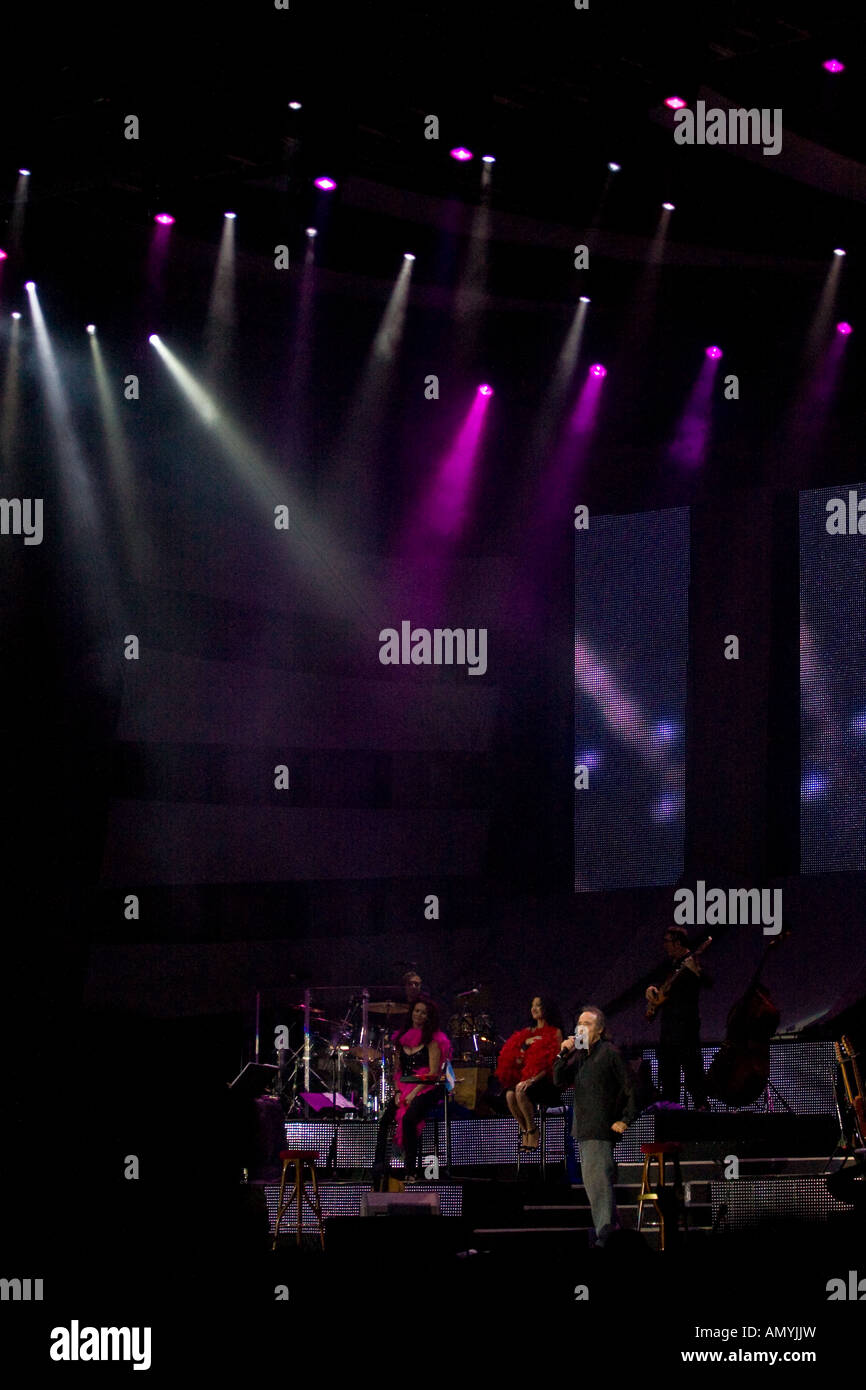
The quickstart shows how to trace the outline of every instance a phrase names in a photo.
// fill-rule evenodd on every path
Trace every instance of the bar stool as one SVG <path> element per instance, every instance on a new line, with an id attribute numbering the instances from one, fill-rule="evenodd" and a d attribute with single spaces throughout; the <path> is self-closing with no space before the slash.
<path id="1" fill-rule="evenodd" d="M 647 1202 L 655 1207 L 659 1224 L 660 1250 L 665 1250 L 665 1215 L 672 1211 L 676 1221 L 682 1198 L 682 1183 L 679 1157 L 681 1145 L 678 1141 L 641 1143 L 641 1151 L 644 1156 L 641 1185 L 638 1200 L 637 1231 L 641 1229 L 644 1206 Z M 673 1170 L 673 1183 L 665 1187 L 665 1157 L 671 1158 Z M 654 1159 L 657 1167 L 657 1183 L 653 1184 L 651 1180 L 651 1166 Z"/>
<path id="2" fill-rule="evenodd" d="M 305 1201 L 316 1217 L 321 1246 L 324 1251 L 324 1227 L 317 1183 L 316 1164 L 317 1154 L 316 1150 L 294 1149 L 281 1150 L 282 1171 L 272 1249 L 276 1249 L 280 1225 L 283 1218 L 293 1201 L 297 1200 L 297 1244 L 301 1245 L 303 1230 L 303 1205 Z M 294 1164 L 294 1177 L 292 1189 L 288 1198 L 284 1200 L 288 1169 Z M 309 1169 L 313 1193 L 312 1199 L 307 1193 L 305 1182 L 305 1169 Z"/>
<path id="3" fill-rule="evenodd" d="M 546 1123 L 549 1115 L 560 1114 L 564 1119 L 564 1130 L 565 1134 L 564 1145 L 566 1145 L 569 1125 L 570 1107 L 562 1103 L 554 1102 L 548 1104 L 539 1102 L 538 1109 L 539 1144 L 537 1150 L 519 1147 L 517 1158 L 517 1174 L 520 1175 L 521 1161 L 526 1155 L 539 1151 L 542 1179 L 546 1178 Z"/>

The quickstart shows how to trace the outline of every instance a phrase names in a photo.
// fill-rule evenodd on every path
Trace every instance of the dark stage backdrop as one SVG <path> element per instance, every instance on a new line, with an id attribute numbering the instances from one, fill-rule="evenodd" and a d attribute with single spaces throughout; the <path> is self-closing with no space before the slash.
<path id="1" fill-rule="evenodd" d="M 861 519 L 866 534 L 866 517 L 857 511 L 858 499 L 866 496 L 866 485 L 848 484 L 800 493 L 800 606 L 801 728 L 801 869 L 808 873 L 866 869 L 866 582 L 866 535 L 857 530 Z"/>
<path id="2" fill-rule="evenodd" d="M 672 917 L 675 868 L 668 884 L 573 893 L 574 636 L 572 528 L 552 557 L 536 625 L 519 620 L 510 601 L 522 577 L 510 554 L 456 557 L 433 607 L 423 572 L 392 556 L 358 553 L 347 558 L 359 578 L 354 594 L 322 595 L 320 583 L 250 516 L 150 486 L 155 553 L 131 578 L 124 595 L 127 629 L 141 636 L 140 658 L 122 665 L 123 689 L 110 750 L 102 873 L 89 918 L 88 1004 L 172 1018 L 233 1019 L 239 1045 L 252 1045 L 253 1000 L 258 989 L 269 1022 L 310 987 L 356 986 L 389 984 L 413 960 L 448 1009 L 452 995 L 477 983 L 486 989 L 499 1033 L 508 1034 L 524 1017 L 533 992 L 553 993 L 567 1012 L 589 1001 L 611 1008 L 613 1033 L 620 1041 L 655 1042 L 658 1030 L 643 1017 L 642 983 L 658 964 L 660 935 Z M 740 627 L 726 612 L 716 631 L 693 617 L 688 639 L 707 673 L 682 736 L 689 514 L 676 510 L 596 520 L 610 560 L 589 575 L 598 600 L 587 599 L 583 625 L 595 644 L 614 627 L 615 601 L 633 643 L 618 679 L 640 700 L 650 730 L 669 719 L 674 726 L 661 742 L 659 761 L 725 767 L 742 749 L 732 746 L 703 687 L 717 669 L 736 691 L 749 674 L 749 660 L 722 664 L 722 635 Z M 767 976 L 788 1028 L 838 1009 L 866 960 L 851 925 L 863 919 L 862 884 L 854 876 L 768 878 L 756 859 L 755 882 L 784 889 L 785 919 L 795 936 L 772 960 Z M 460 667 L 383 666 L 378 633 L 403 621 L 488 629 L 487 671 L 476 678 Z M 767 942 L 757 927 L 719 931 L 712 950 L 715 985 L 703 1004 L 704 1038 L 721 1038 L 728 1009 L 751 975 Z M 698 557 L 705 570 L 718 571 L 744 613 L 765 601 L 753 588 L 755 570 L 731 544 L 730 528 L 705 525 Z M 689 809 L 671 828 L 678 846 L 689 831 Z M 769 705 L 753 709 L 756 729 L 767 729 Z M 741 796 L 738 813 L 749 823 L 757 807 Z M 290 770 L 287 789 L 274 786 L 279 764 Z M 631 577 L 618 547 L 623 537 L 633 561 Z M 140 899 L 136 918 L 124 910 L 130 893 Z M 704 873 L 710 884 L 728 884 L 718 869 Z"/>
<path id="3" fill-rule="evenodd" d="M 674 883 L 682 871 L 684 846 L 684 742 L 688 647 L 689 509 L 682 508 L 624 516 L 592 516 L 589 529 L 575 532 L 575 630 L 574 635 L 575 891 L 591 891 Z"/>

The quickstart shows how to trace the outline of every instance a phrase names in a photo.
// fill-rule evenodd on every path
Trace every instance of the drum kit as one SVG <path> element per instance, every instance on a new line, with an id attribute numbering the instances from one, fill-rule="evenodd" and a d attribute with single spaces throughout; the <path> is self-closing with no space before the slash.
<path id="1" fill-rule="evenodd" d="M 397 1049 L 392 1037 L 402 1028 L 418 994 L 394 983 L 375 986 L 317 986 L 306 989 L 301 1000 L 296 993 L 278 1007 L 284 1046 L 276 1048 L 277 1080 L 274 1087 L 286 1115 L 303 1116 L 326 1109 L 368 1118 L 380 1116 L 395 1093 L 397 1074 Z M 475 988 L 455 997 L 456 1010 L 446 1025 L 452 1041 L 454 1064 L 495 1065 L 496 1041 L 492 1018 L 479 1007 L 479 988 Z M 255 1061 L 260 1061 L 261 993 L 256 992 Z"/>
<path id="2" fill-rule="evenodd" d="M 394 1092 L 396 1051 L 391 1035 L 404 1022 L 410 1003 L 400 998 L 401 986 L 377 987 L 322 987 L 305 991 L 304 1002 L 290 1006 L 289 1041 L 297 1045 L 277 1051 L 280 1093 L 286 1113 L 302 1113 L 305 1104 L 318 1110 L 331 1104 L 369 1117 L 381 1113 Z M 342 1018 L 335 1018 L 324 996 L 340 991 L 344 1001 L 349 990 L 353 990 Z"/>

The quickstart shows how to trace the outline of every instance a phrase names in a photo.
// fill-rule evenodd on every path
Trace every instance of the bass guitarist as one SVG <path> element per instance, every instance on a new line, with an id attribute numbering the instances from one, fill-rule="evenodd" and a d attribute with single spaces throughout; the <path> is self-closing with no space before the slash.
<path id="1" fill-rule="evenodd" d="M 650 1017 L 657 1009 L 662 1013 L 658 1051 L 658 1080 L 662 1100 L 679 1104 L 681 1076 L 697 1110 L 708 1111 L 706 1083 L 700 1048 L 699 996 L 701 989 L 711 986 L 712 980 L 688 944 L 687 934 L 682 927 L 672 926 L 666 930 L 663 939 L 664 950 L 672 969 L 662 986 L 651 985 L 646 991 Z"/>

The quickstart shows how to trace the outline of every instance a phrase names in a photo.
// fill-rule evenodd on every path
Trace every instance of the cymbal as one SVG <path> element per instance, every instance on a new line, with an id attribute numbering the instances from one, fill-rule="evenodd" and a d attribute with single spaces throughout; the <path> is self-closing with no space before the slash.
<path id="1" fill-rule="evenodd" d="M 369 1046 L 360 1046 L 352 1046 L 349 1050 L 350 1056 L 361 1061 L 374 1062 L 381 1060 L 381 1051 L 377 1048 Z"/>
<path id="2" fill-rule="evenodd" d="M 383 1001 L 369 1002 L 367 1006 L 368 1012 L 372 1012 L 390 1014 L 390 1013 L 399 1012 L 405 1013 L 408 1007 L 407 1003 L 390 1000 Z"/>

